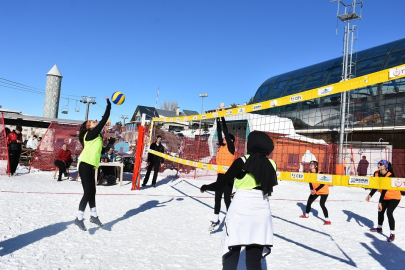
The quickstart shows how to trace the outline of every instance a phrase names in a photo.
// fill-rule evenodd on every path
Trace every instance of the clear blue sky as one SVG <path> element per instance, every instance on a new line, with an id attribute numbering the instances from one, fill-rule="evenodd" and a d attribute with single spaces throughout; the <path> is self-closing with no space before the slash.
<path id="1" fill-rule="evenodd" d="M 105 105 L 104 96 L 109 96 L 116 91 L 122 91 L 126 96 L 126 102 L 120 106 L 113 105 L 111 120 L 115 123 L 123 113 L 131 118 L 137 105 L 155 106 L 157 90 L 160 86 L 158 109 L 165 100 L 178 102 L 180 109 L 201 111 L 201 100 L 198 93 L 208 93 L 209 97 L 204 99 L 204 109 L 214 109 L 222 102 L 226 104 L 247 102 L 265 80 L 272 76 L 340 56 L 342 52 L 343 34 L 343 24 L 339 23 L 336 37 L 336 21 L 337 4 L 327 0 L 295 1 L 272 1 L 268 0 L 248 1 L 204 1 L 190 0 L 108 1 L 44 0 L 38 1 L 21 0 L 17 1 L 2 1 L 0 5 L 0 77 L 45 91 L 47 72 L 56 64 L 63 75 L 61 97 L 89 95 L 97 97 L 98 105 L 91 105 L 89 119 L 100 119 Z M 405 34 L 402 24 L 405 0 L 364 0 L 363 19 L 355 23 L 359 26 L 357 49 L 361 50 L 403 38 Z M 26 114 L 43 116 L 44 95 L 31 93 L 0 87 L 0 104 L 3 108 L 21 111 Z M 69 101 L 69 114 L 58 113 L 60 118 L 84 120 L 85 108 L 82 103 L 80 113 L 74 112 L 75 101 Z M 61 99 L 60 108 L 68 102 Z"/>

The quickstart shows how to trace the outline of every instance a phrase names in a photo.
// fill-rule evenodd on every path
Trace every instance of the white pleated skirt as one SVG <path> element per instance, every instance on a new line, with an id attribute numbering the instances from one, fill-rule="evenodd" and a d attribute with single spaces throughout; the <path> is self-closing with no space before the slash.
<path id="1" fill-rule="evenodd" d="M 261 190 L 243 190 L 237 189 L 226 216 L 224 229 L 222 237 L 223 254 L 227 253 L 235 246 L 260 245 L 264 246 L 262 255 L 264 257 L 270 253 L 270 249 L 273 244 L 273 225 L 269 200 L 267 195 L 263 195 Z"/>

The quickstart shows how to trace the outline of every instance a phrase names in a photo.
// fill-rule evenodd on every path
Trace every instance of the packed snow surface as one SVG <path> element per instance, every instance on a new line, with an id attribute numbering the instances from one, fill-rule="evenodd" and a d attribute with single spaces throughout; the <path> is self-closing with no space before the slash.
<path id="1" fill-rule="evenodd" d="M 14 177 L 0 176 L 0 269 L 221 269 L 221 234 L 224 228 L 223 223 L 211 235 L 208 230 L 213 213 L 214 197 L 212 192 L 200 193 L 199 187 L 212 181 L 176 178 L 173 170 L 159 175 L 156 189 L 149 185 L 138 191 L 131 191 L 132 174 L 124 174 L 124 186 L 98 186 L 96 199 L 98 216 L 105 225 L 102 229 L 89 222 L 89 207 L 86 208 L 85 221 L 88 231 L 80 231 L 74 223 L 82 193 L 81 183 L 75 181 L 76 171 L 71 170 L 72 179 L 59 182 L 53 179 L 54 172 L 35 171 L 30 173 L 23 167 L 18 168 L 19 175 Z M 360 188 L 332 187 L 326 204 L 332 224 L 324 226 L 324 218 L 318 200 L 314 202 L 310 218 L 301 220 L 298 216 L 303 213 L 309 193 L 308 184 L 280 180 L 270 200 L 274 225 L 275 241 L 272 253 L 261 262 L 264 269 L 404 269 L 405 261 L 405 205 L 403 199 L 394 213 L 396 220 L 396 240 L 392 243 L 386 242 L 389 235 L 388 221 L 385 217 L 382 234 L 368 232 L 371 227 L 376 226 L 378 193 L 374 195 L 371 202 L 364 201 L 369 191 Z M 245 255 L 242 250 L 238 269 L 245 269 Z M 225 210 L 224 203 L 220 217 L 223 222 Z"/>

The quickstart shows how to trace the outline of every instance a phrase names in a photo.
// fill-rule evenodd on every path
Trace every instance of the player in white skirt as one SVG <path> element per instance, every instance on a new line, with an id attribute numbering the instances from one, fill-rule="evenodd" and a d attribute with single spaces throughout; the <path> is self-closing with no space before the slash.
<path id="1" fill-rule="evenodd" d="M 246 251 L 246 266 L 248 270 L 253 269 L 261 269 L 261 259 L 270 253 L 273 242 L 273 226 L 270 205 L 268 197 L 273 190 L 273 186 L 277 185 L 276 166 L 276 162 L 266 157 L 274 150 L 274 145 L 272 140 L 267 134 L 257 131 L 249 133 L 247 145 L 247 155 L 243 157 L 236 159 L 225 174 L 220 180 L 209 185 L 202 185 L 201 192 L 208 190 L 213 191 L 220 189 L 234 180 L 236 192 L 227 214 L 222 240 L 223 248 L 223 270 L 237 269 L 241 247 L 245 245 Z"/>

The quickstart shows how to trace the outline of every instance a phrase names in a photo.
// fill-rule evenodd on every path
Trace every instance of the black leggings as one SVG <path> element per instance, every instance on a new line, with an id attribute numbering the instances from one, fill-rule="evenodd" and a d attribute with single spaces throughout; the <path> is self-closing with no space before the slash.
<path id="1" fill-rule="evenodd" d="M 249 270 L 258 270 L 262 269 L 261 264 L 263 246 L 255 245 L 248 245 L 250 246 L 246 246 L 246 269 Z M 237 269 L 241 247 L 239 246 L 237 247 L 233 247 L 231 251 L 223 256 L 222 258 L 223 266 L 223 270 L 235 270 Z"/>
<path id="2" fill-rule="evenodd" d="M 214 214 L 219 214 L 221 207 L 222 194 L 223 196 L 224 194 L 224 199 L 226 206 L 226 207 L 228 211 L 231 201 L 231 196 L 233 185 L 233 183 L 230 183 L 219 190 L 215 191 L 215 199 Z M 218 174 L 217 178 L 217 182 L 222 176 L 223 178 L 224 174 Z"/>
<path id="3" fill-rule="evenodd" d="M 322 195 L 313 195 L 311 194 L 308 199 L 307 205 L 306 208 L 306 212 L 307 214 L 310 212 L 312 203 L 315 201 L 318 196 L 321 196 L 320 203 L 320 205 L 322 209 L 323 213 L 326 219 L 327 217 L 328 219 L 328 211 L 325 205 L 326 199 L 327 201 L 328 194 Z"/>
<path id="4" fill-rule="evenodd" d="M 96 190 L 95 179 L 95 170 L 94 166 L 84 162 L 80 162 L 79 169 L 79 173 L 80 175 L 84 193 L 79 205 L 79 210 L 84 212 L 88 201 L 90 208 L 94 208 L 96 206 L 95 201 Z"/>
<path id="5" fill-rule="evenodd" d="M 378 225 L 380 225 L 382 226 L 384 219 L 384 214 L 387 209 L 387 215 L 389 223 L 390 230 L 394 231 L 395 229 L 395 220 L 393 216 L 393 213 L 400 201 L 401 200 L 390 199 L 392 200 L 383 200 L 382 205 L 382 211 L 378 213 Z"/>

